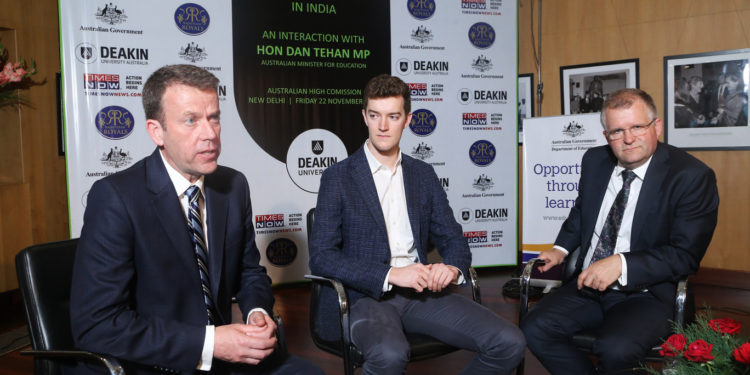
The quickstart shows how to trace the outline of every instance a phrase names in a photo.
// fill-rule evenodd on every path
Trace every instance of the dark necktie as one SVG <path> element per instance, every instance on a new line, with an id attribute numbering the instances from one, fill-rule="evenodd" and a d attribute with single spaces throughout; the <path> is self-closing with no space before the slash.
<path id="1" fill-rule="evenodd" d="M 631 184 L 636 176 L 631 170 L 625 170 L 621 173 L 623 180 L 623 185 L 616 197 L 607 216 L 606 220 L 602 228 L 598 242 L 591 260 L 590 264 L 607 257 L 613 254 L 614 252 L 619 230 L 628 199 Z"/>
<path id="2" fill-rule="evenodd" d="M 199 202 L 202 195 L 200 190 L 197 186 L 193 185 L 186 190 L 189 201 L 188 220 L 188 225 L 194 247 L 202 289 L 207 311 L 207 322 L 210 326 L 214 324 L 214 305 L 210 287 L 209 276 L 207 265 L 207 252 Z"/>

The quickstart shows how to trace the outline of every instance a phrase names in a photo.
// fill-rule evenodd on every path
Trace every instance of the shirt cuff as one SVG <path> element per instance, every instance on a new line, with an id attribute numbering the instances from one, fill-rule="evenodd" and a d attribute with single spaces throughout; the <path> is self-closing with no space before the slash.
<path id="1" fill-rule="evenodd" d="M 250 324 L 250 317 L 254 312 L 259 311 L 268 316 L 271 316 L 262 308 L 258 307 L 256 308 L 252 308 L 254 309 L 250 310 L 246 317 L 245 322 L 246 324 Z"/>
<path id="2" fill-rule="evenodd" d="M 623 253 L 618 253 L 619 257 L 620 256 L 622 268 L 621 271 L 621 275 L 618 279 L 619 284 L 623 286 L 627 286 L 627 266 L 626 259 Z"/>
<path id="3" fill-rule="evenodd" d="M 203 351 L 202 349 L 201 359 L 198 364 L 197 370 L 206 371 L 210 371 L 211 369 L 213 356 L 215 337 L 215 326 L 211 325 L 206 326 L 206 334 L 204 340 Z"/>
<path id="4" fill-rule="evenodd" d="M 457 269 L 458 273 L 456 282 L 453 284 L 457 285 L 461 285 L 465 283 L 465 279 L 463 274 L 461 270 L 457 267 L 449 265 L 449 267 L 453 267 L 453 268 Z"/>
<path id="5" fill-rule="evenodd" d="M 383 284 L 382 291 L 384 293 L 391 291 L 393 286 L 388 282 L 390 273 L 393 268 L 392 266 L 390 269 L 389 267 L 388 273 L 387 273 Z"/>
<path id="6" fill-rule="evenodd" d="M 556 249 L 562 251 L 565 255 L 566 257 L 569 253 L 569 251 L 562 247 L 554 244 L 553 249 Z"/>

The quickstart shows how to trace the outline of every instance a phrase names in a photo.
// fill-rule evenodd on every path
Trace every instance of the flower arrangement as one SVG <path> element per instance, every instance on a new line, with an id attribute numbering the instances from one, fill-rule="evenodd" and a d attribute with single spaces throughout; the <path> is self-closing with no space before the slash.
<path id="1" fill-rule="evenodd" d="M 22 58 L 19 62 L 9 61 L 9 55 L 8 51 L 0 41 L 0 108 L 7 106 L 25 103 L 24 98 L 17 94 L 17 89 L 22 88 L 26 88 L 31 83 L 28 78 L 37 73 L 36 64 L 33 60 L 29 68 Z"/>
<path id="2" fill-rule="evenodd" d="M 674 332 L 661 346 L 660 354 L 667 360 L 662 374 L 698 375 L 707 374 L 725 375 L 740 374 L 750 374 L 750 344 L 748 340 L 739 336 L 741 323 L 729 318 L 713 319 L 710 309 L 703 314 L 697 316 L 696 321 L 684 327 L 675 326 Z M 651 373 L 658 374 L 654 369 L 648 369 Z"/>

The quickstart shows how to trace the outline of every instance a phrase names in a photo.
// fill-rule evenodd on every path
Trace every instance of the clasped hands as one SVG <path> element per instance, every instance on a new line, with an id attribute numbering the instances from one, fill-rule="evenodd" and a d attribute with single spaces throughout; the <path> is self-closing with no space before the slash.
<path id="1" fill-rule="evenodd" d="M 251 314 L 247 324 L 238 323 L 219 326 L 215 326 L 214 357 L 228 362 L 243 363 L 256 365 L 271 354 L 275 349 L 277 343 L 276 330 L 276 322 L 269 316 L 259 311 L 256 311 Z"/>
<path id="2" fill-rule="evenodd" d="M 579 290 L 585 286 L 600 291 L 604 291 L 620 277 L 622 272 L 621 256 L 614 254 L 592 264 L 580 273 L 577 280 L 577 286 Z M 566 255 L 561 251 L 554 248 L 550 250 L 541 252 L 538 258 L 546 263 L 539 268 L 540 272 L 546 272 L 554 266 L 562 263 Z"/>
<path id="3" fill-rule="evenodd" d="M 440 292 L 450 284 L 458 279 L 459 271 L 456 267 L 443 264 L 444 263 L 435 263 L 427 265 L 419 263 L 415 263 L 404 267 L 395 267 L 391 268 L 388 281 L 390 284 L 406 288 L 411 288 L 418 292 L 422 292 L 425 289 L 435 292 Z"/>

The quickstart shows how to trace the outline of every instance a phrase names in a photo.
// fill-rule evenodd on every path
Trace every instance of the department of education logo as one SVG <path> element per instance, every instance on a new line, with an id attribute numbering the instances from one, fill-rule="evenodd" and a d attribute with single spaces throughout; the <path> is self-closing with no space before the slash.
<path id="1" fill-rule="evenodd" d="M 420 43 L 424 43 L 432 40 L 434 37 L 433 33 L 423 25 L 419 25 L 417 29 L 412 31 L 411 35 L 411 39 L 412 39 Z"/>
<path id="2" fill-rule="evenodd" d="M 407 5 L 409 13 L 414 17 L 418 19 L 423 20 L 430 18 L 434 13 L 436 8 L 436 4 L 434 0 L 408 0 Z"/>
<path id="3" fill-rule="evenodd" d="M 107 152 L 103 152 L 100 161 L 105 165 L 116 169 L 125 166 L 129 165 L 132 161 L 132 157 L 130 156 L 130 152 L 127 152 L 122 149 L 115 146 Z"/>
<path id="4" fill-rule="evenodd" d="M 482 72 L 488 71 L 488 70 L 492 69 L 493 65 L 490 59 L 483 55 L 479 55 L 476 59 L 472 60 L 472 62 L 471 67 L 476 70 Z"/>
<path id="5" fill-rule="evenodd" d="M 184 33 L 190 35 L 199 35 L 203 33 L 208 29 L 210 22 L 210 17 L 208 11 L 200 5 L 192 3 L 186 3 L 177 8 L 174 15 L 174 19 L 177 27 Z"/>
<path id="6" fill-rule="evenodd" d="M 96 61 L 96 47 L 92 44 L 84 42 L 77 45 L 75 52 L 76 57 L 81 63 L 88 64 Z"/>
<path id="7" fill-rule="evenodd" d="M 104 8 L 98 8 L 94 16 L 99 20 L 110 25 L 116 25 L 114 24 L 124 23 L 128 18 L 126 14 L 124 9 L 118 9 L 117 5 L 114 5 L 111 1 L 109 4 L 105 4 Z"/>
<path id="8" fill-rule="evenodd" d="M 320 139 L 322 140 L 312 140 L 311 143 L 311 149 L 313 153 L 313 154 L 318 155 L 322 154 L 324 150 L 324 140 Z"/>
<path id="9" fill-rule="evenodd" d="M 471 90 L 466 88 L 463 88 L 459 90 L 458 95 L 458 100 L 460 104 L 467 105 L 471 103 Z"/>
<path id="10" fill-rule="evenodd" d="M 431 146 L 429 146 L 423 142 L 422 142 L 413 148 L 411 155 L 413 157 L 424 161 L 425 160 L 433 156 L 434 152 Z"/>
<path id="11" fill-rule="evenodd" d="M 484 22 L 478 22 L 471 26 L 469 30 L 468 35 L 470 42 L 476 47 L 481 49 L 485 49 L 490 47 L 494 43 L 496 34 L 492 26 Z"/>
<path id="12" fill-rule="evenodd" d="M 396 67 L 398 72 L 402 75 L 407 75 L 412 72 L 411 71 L 411 67 L 410 60 L 404 58 L 397 60 Z"/>
<path id="13" fill-rule="evenodd" d="M 473 163 L 478 166 L 483 167 L 488 165 L 492 163 L 496 156 L 496 150 L 494 145 L 490 142 L 486 140 L 480 140 L 473 143 L 470 148 L 469 153 L 470 158 Z"/>
<path id="14" fill-rule="evenodd" d="M 582 124 L 576 121 L 570 121 L 567 125 L 563 127 L 562 133 L 567 136 L 574 138 L 578 136 L 584 134 L 585 130 Z"/>
<path id="15" fill-rule="evenodd" d="M 472 186 L 474 188 L 481 191 L 485 191 L 488 190 L 494 186 L 494 181 L 493 183 L 492 178 L 488 177 L 484 174 L 480 174 L 478 178 L 473 181 Z"/>
<path id="16" fill-rule="evenodd" d="M 124 107 L 116 106 L 109 106 L 100 110 L 95 116 L 94 121 L 97 129 L 101 135 L 108 139 L 115 139 L 113 140 L 123 139 L 129 136 L 134 128 L 135 122 L 132 113 Z"/>
<path id="17" fill-rule="evenodd" d="M 410 129 L 415 135 L 420 136 L 427 136 L 431 134 L 435 129 L 437 125 L 437 119 L 434 113 L 426 109 L 420 109 L 413 112 L 411 121 L 409 125 Z"/>
<path id="18" fill-rule="evenodd" d="M 298 251 L 297 250 L 297 246 L 292 240 L 285 238 L 279 238 L 270 242 L 266 250 L 266 256 L 270 263 L 276 266 L 282 267 L 291 264 L 296 259 Z"/>
<path id="19" fill-rule="evenodd" d="M 178 55 L 181 58 L 185 60 L 193 63 L 207 59 L 207 54 L 204 47 L 201 47 L 194 42 L 190 42 L 185 46 L 180 48 Z"/>

